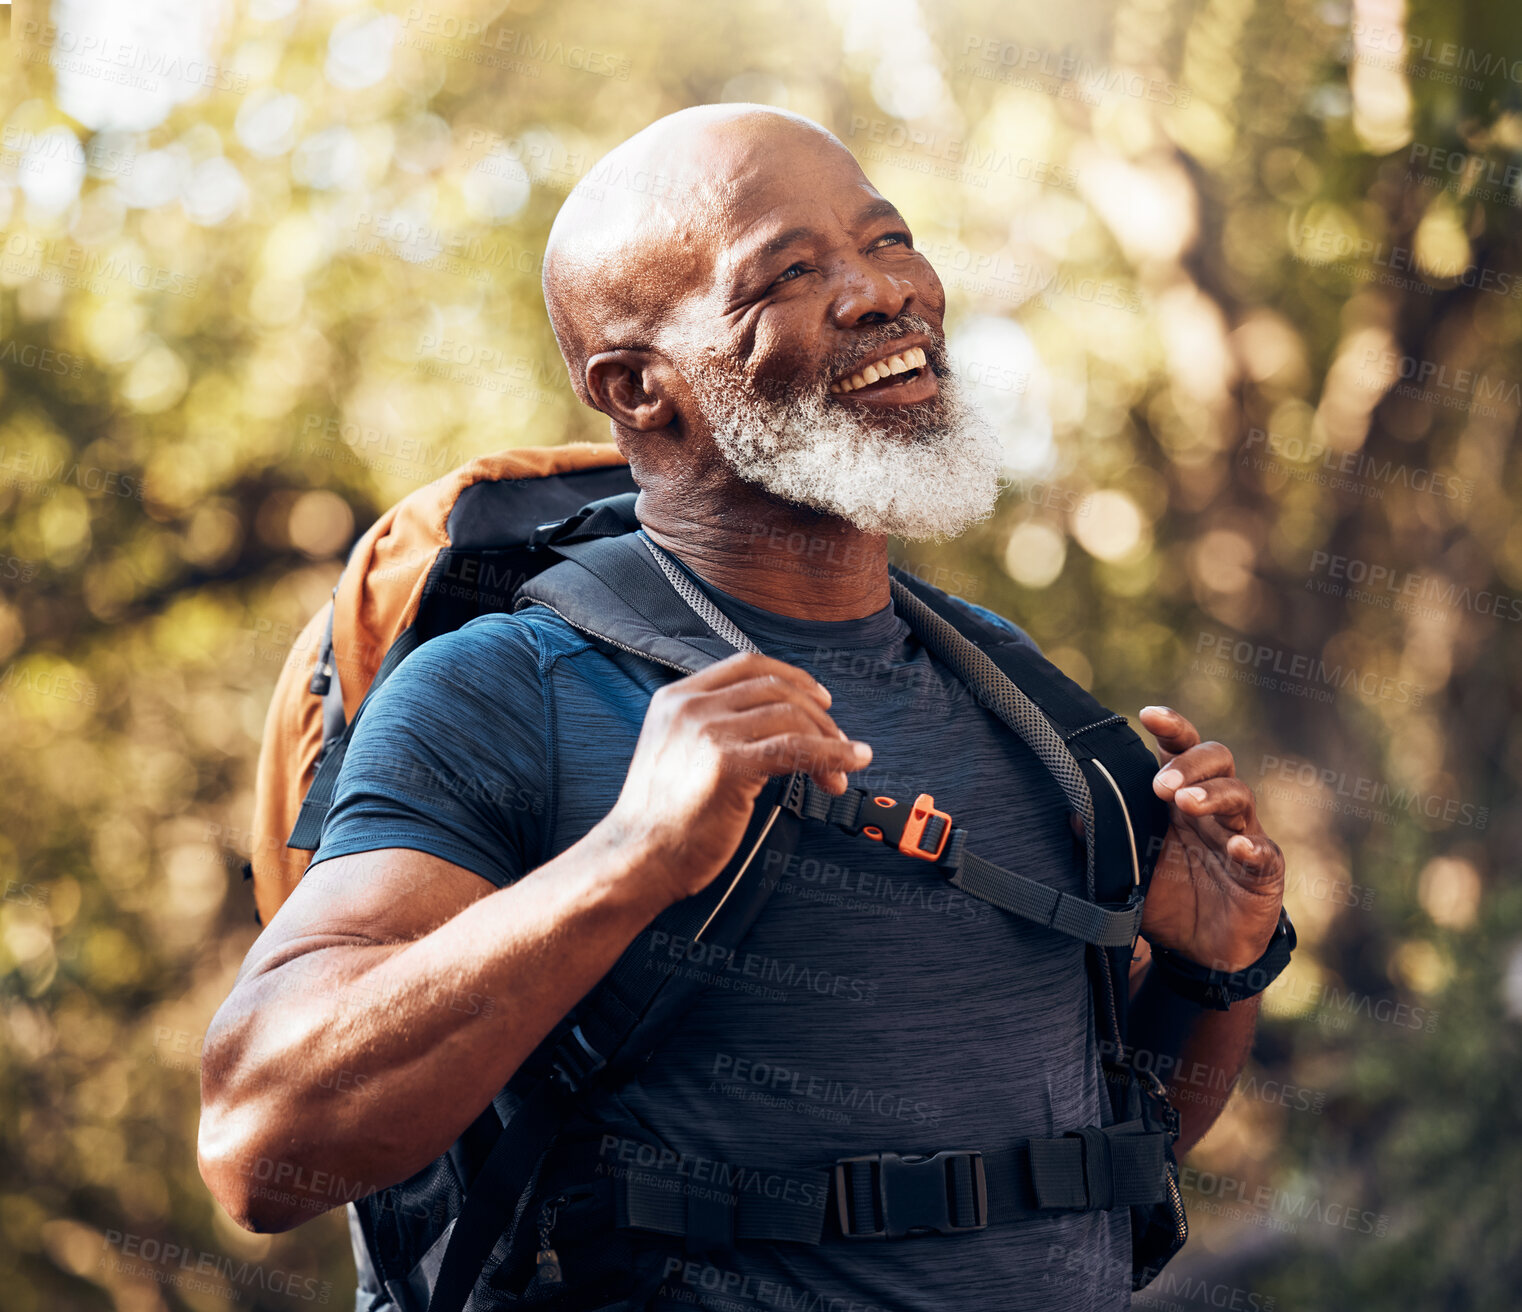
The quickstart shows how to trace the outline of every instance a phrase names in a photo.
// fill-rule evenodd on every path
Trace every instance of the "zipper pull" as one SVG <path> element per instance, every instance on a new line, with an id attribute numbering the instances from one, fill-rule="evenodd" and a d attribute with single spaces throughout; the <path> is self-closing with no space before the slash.
<path id="1" fill-rule="evenodd" d="M 539 1215 L 538 1229 L 539 1235 L 539 1250 L 536 1256 L 536 1274 L 529 1288 L 537 1292 L 549 1292 L 560 1288 L 565 1283 L 558 1254 L 551 1244 L 550 1235 L 558 1216 L 558 1210 L 568 1200 L 562 1195 L 542 1203 Z"/>

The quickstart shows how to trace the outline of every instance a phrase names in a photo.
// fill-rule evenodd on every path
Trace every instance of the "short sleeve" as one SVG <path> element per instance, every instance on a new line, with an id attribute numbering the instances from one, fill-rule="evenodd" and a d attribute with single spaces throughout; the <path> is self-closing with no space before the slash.
<path id="1" fill-rule="evenodd" d="M 546 704 L 537 643 L 529 626 L 508 616 L 493 616 L 432 640 L 408 656 L 371 698 L 353 732 L 313 864 L 337 856 L 394 847 L 422 851 L 471 870 L 501 888 L 540 864 L 551 806 Z"/>

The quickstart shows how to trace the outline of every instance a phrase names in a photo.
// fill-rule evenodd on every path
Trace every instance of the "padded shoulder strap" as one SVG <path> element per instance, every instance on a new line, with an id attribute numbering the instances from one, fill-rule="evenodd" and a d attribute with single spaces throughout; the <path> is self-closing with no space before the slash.
<path id="1" fill-rule="evenodd" d="M 533 604 L 546 606 L 583 633 L 681 672 L 693 674 L 734 653 L 738 647 L 718 636 L 672 586 L 639 534 L 630 534 L 548 544 L 563 560 L 526 582 L 519 590 L 516 609 Z"/>
<path id="2" fill-rule="evenodd" d="M 608 974 L 539 1047 L 513 1082 L 524 1094 L 519 1110 L 501 1130 L 449 1230 L 436 1271 L 422 1276 L 433 1283 L 427 1312 L 461 1312 L 504 1231 L 511 1235 L 507 1260 L 532 1233 L 524 1224 L 527 1194 L 540 1164 L 577 1102 L 630 1076 L 672 1030 L 725 965 L 764 907 L 775 882 L 764 878 L 762 853 L 776 850 L 789 857 L 797 840 L 799 821 L 777 804 L 787 781 L 775 781 L 762 794 L 742 842 L 725 870 L 703 891 L 668 908 L 625 950 Z"/>
<path id="3" fill-rule="evenodd" d="M 1001 717 L 1018 716 L 1019 706 L 1002 685 L 1016 685 L 1049 721 L 1088 786 L 1092 810 L 1085 814 L 1090 898 L 1102 903 L 1145 892 L 1168 827 L 1168 809 L 1151 788 L 1157 761 L 1123 717 L 1108 710 L 1039 654 L 927 585 L 895 569 L 894 593 L 912 625 L 916 615 L 925 626 L 919 635 Z M 1130 943 L 1090 939 L 1089 961 L 1100 1030 L 1119 1060 L 1124 1051 L 1128 1030 Z M 1124 1118 L 1125 1093 L 1119 1085 L 1109 1087 L 1114 1113 Z"/>
<path id="4" fill-rule="evenodd" d="M 725 870 L 702 892 L 667 909 L 624 951 L 609 972 L 527 1061 L 517 1081 L 527 1092 L 519 1113 L 504 1127 L 468 1193 L 446 1241 L 427 1312 L 461 1312 L 505 1228 L 521 1243 L 525 1194 L 544 1155 L 576 1101 L 600 1086 L 615 1086 L 655 1050 L 721 970 L 765 906 L 775 882 L 764 878 L 765 854 L 792 855 L 801 822 L 779 804 L 795 781 L 779 778 L 763 790 L 741 843 Z M 755 649 L 739 631 L 728 625 L 728 641 L 707 627 L 693 601 L 675 591 L 650 550 L 632 534 L 550 543 L 566 560 L 539 575 L 521 590 L 519 604 L 545 604 L 584 633 L 683 672 L 696 672 L 742 646 Z M 695 967 L 688 945 L 702 944 Z"/>
<path id="5" fill-rule="evenodd" d="M 989 709 L 1016 728 L 1049 767 L 1083 819 L 1090 853 L 1088 895 L 1108 902 L 1125 897 L 1133 884 L 1147 885 L 1167 827 L 1167 808 L 1151 789 L 1157 761 L 1123 716 L 1109 710 L 1032 648 L 913 577 L 894 570 L 894 599 L 922 640 L 961 677 Z M 1089 794 L 1089 813 L 1080 804 L 1084 789 Z M 1071 775 L 1076 768 L 1084 787 L 1077 788 Z"/>

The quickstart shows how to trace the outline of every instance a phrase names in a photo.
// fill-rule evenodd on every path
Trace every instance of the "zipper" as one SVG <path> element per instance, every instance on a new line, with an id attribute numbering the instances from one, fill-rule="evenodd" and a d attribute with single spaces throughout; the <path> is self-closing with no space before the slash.
<path id="1" fill-rule="evenodd" d="M 1096 947 L 1099 957 L 1104 983 L 1103 991 L 1105 1016 L 1109 1023 L 1110 1031 L 1115 1048 L 1117 1064 L 1126 1062 L 1127 1056 L 1121 1036 L 1115 1006 L 1115 988 L 1110 960 L 1106 948 Z"/>
<path id="2" fill-rule="evenodd" d="M 1175 1207 L 1175 1233 L 1180 1244 L 1186 1241 L 1188 1234 L 1185 1209 L 1178 1187 L 1170 1171 L 1167 1177 L 1169 1191 Z"/>
<path id="3" fill-rule="evenodd" d="M 690 674 L 690 670 L 671 661 L 655 656 L 613 639 L 586 626 L 571 620 L 556 608 L 536 598 L 531 598 L 530 604 L 541 606 L 555 614 L 574 629 L 585 635 L 606 643 L 629 654 L 664 666 L 684 676 Z"/>

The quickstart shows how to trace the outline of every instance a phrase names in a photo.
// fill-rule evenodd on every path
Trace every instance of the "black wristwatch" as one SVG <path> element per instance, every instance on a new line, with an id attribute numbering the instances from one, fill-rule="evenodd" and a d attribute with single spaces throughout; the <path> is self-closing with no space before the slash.
<path id="1" fill-rule="evenodd" d="M 1212 970 L 1168 949 L 1152 947 L 1152 960 L 1157 968 L 1159 978 L 1175 992 L 1202 1007 L 1225 1011 L 1232 1004 L 1257 995 L 1278 977 L 1288 964 L 1298 939 L 1286 911 L 1281 908 L 1279 922 L 1265 951 L 1256 962 L 1234 973 Z"/>

